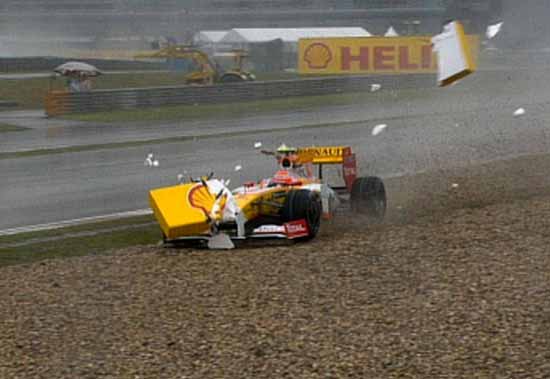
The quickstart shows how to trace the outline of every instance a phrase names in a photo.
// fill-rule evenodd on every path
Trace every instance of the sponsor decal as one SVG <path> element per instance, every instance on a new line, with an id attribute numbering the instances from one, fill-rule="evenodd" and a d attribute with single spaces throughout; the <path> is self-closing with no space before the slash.
<path id="1" fill-rule="evenodd" d="M 286 230 L 284 226 L 276 225 L 263 225 L 253 230 L 255 235 L 256 234 L 286 234 Z"/>
<path id="2" fill-rule="evenodd" d="M 343 162 L 343 173 L 345 182 L 347 187 L 350 192 L 354 182 L 357 176 L 357 167 L 356 158 L 355 154 L 351 153 L 351 149 L 347 149 L 344 153 Z"/>
<path id="3" fill-rule="evenodd" d="M 435 73 L 437 69 L 437 59 L 432 49 L 431 36 L 415 36 L 411 37 L 377 37 L 301 39 L 299 43 L 299 72 L 303 74 L 313 73 L 336 74 L 371 73 L 389 74 L 398 73 Z M 468 39 L 474 61 L 477 60 L 480 44 L 479 35 L 469 35 Z"/>
<path id="4" fill-rule="evenodd" d="M 312 147 L 310 148 L 304 148 L 299 150 L 299 152 L 311 153 L 313 154 L 315 158 L 336 157 L 340 157 L 343 155 L 344 147 Z"/>
<path id="5" fill-rule="evenodd" d="M 323 43 L 313 43 L 306 48 L 304 55 L 304 60 L 307 64 L 310 69 L 326 69 L 328 65 L 332 60 L 332 53 L 329 47 Z"/>
<path id="6" fill-rule="evenodd" d="M 284 224 L 285 229 L 287 238 L 292 239 L 306 237 L 309 235 L 309 230 L 306 222 L 303 218 L 302 220 L 292 221 Z"/>
<path id="7" fill-rule="evenodd" d="M 194 208 L 202 210 L 207 216 L 215 203 L 215 197 L 212 195 L 207 187 L 201 184 L 198 184 L 190 190 L 188 194 L 188 200 L 190 205 Z"/>

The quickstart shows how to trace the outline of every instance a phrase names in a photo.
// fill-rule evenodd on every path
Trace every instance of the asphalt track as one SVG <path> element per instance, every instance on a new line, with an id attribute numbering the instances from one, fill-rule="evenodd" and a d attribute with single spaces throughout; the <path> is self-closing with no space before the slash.
<path id="1" fill-rule="evenodd" d="M 550 145 L 547 121 L 550 115 L 550 92 L 545 87 L 550 73 L 520 71 L 513 73 L 502 72 L 499 80 L 479 73 L 451 88 L 402 93 L 379 91 L 368 104 L 349 106 L 332 106 L 286 114 L 254 115 L 238 120 L 176 122 L 154 125 L 139 123 L 120 125 L 87 125 L 62 122 L 55 125 L 36 121 L 36 115 L 22 114 L 12 118 L 11 123 L 26 124 L 32 130 L 1 134 L 0 152 L 90 144 L 130 141 L 188 135 L 203 135 L 248 130 L 250 134 L 193 140 L 136 147 L 26 157 L 0 159 L 0 175 L 2 182 L 0 189 L 0 229 L 4 229 L 102 215 L 147 208 L 147 188 L 175 183 L 177 174 L 199 175 L 214 171 L 220 176 L 232 179 L 233 183 L 269 176 L 274 167 L 272 160 L 257 153 L 252 147 L 255 141 L 262 141 L 265 147 L 274 147 L 283 142 L 296 145 L 315 145 L 338 144 L 351 145 L 358 154 L 361 174 L 374 174 L 386 177 L 456 166 L 464 166 L 526 154 L 547 152 Z M 144 167 L 144 158 L 152 151 L 161 164 L 158 168 Z M 372 136 L 371 129 L 380 122 L 389 125 L 380 135 Z M 301 126 L 328 123 L 345 123 L 340 126 L 299 128 Z M 513 112 L 520 107 L 526 108 L 526 115 L 514 118 Z M 238 163 L 244 169 L 237 174 L 233 169 Z M 294 128 L 290 130 L 270 131 L 270 129 Z M 391 205 L 392 188 L 388 192 Z"/>

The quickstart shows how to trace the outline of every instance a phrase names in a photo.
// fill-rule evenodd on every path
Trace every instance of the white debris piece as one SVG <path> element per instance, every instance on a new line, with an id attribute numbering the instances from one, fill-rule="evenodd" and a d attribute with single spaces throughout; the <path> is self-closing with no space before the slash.
<path id="1" fill-rule="evenodd" d="M 235 167 L 235 171 L 237 171 L 237 172 L 242 170 L 242 166 L 240 165 L 236 165 Z"/>
<path id="2" fill-rule="evenodd" d="M 393 26 L 390 26 L 386 32 L 384 36 L 387 37 L 398 37 L 399 35 L 396 31 Z"/>
<path id="3" fill-rule="evenodd" d="M 372 135 L 375 136 L 381 133 L 387 126 L 386 124 L 378 124 L 380 125 L 376 125 L 372 130 Z"/>
<path id="4" fill-rule="evenodd" d="M 383 87 L 379 84 L 378 84 L 374 83 L 376 84 L 371 84 L 371 90 L 369 91 L 374 92 L 375 92 L 381 89 Z"/>
<path id="5" fill-rule="evenodd" d="M 519 108 L 514 112 L 514 116 L 518 117 L 524 115 L 526 113 L 524 108 Z"/>
<path id="6" fill-rule="evenodd" d="M 459 184 L 455 183 L 453 183 L 452 186 L 453 189 L 455 189 L 459 187 Z"/>
<path id="7" fill-rule="evenodd" d="M 262 147 L 262 142 L 257 142 L 254 144 L 254 148 L 258 149 Z"/>
<path id="8" fill-rule="evenodd" d="M 454 82 L 463 78 L 468 75 L 472 74 L 475 70 L 473 59 L 471 52 L 472 50 L 461 23 L 457 21 L 452 21 L 443 26 L 443 32 L 435 36 L 431 39 L 433 50 L 437 55 L 438 67 L 438 82 L 440 87 L 448 86 Z"/>
<path id="9" fill-rule="evenodd" d="M 158 160 L 154 160 L 152 163 L 153 167 L 159 167 L 159 162 Z"/>
<path id="10" fill-rule="evenodd" d="M 487 26 L 486 35 L 488 39 L 490 39 L 494 38 L 500 31 L 502 27 L 503 23 L 504 22 L 500 22 L 495 24 Z"/>
<path id="11" fill-rule="evenodd" d="M 236 247 L 235 246 L 228 235 L 224 233 L 220 233 L 216 234 L 208 240 L 208 247 L 209 249 L 218 250 L 228 250 L 233 249 Z"/>
<path id="12" fill-rule="evenodd" d="M 144 162 L 144 166 L 148 167 L 152 167 L 154 163 L 153 160 L 154 156 L 153 153 L 149 153 L 146 158 Z"/>
<path id="13" fill-rule="evenodd" d="M 178 173 L 177 178 L 178 183 L 181 183 L 183 180 L 184 179 L 184 175 L 183 174 L 179 174 Z"/>

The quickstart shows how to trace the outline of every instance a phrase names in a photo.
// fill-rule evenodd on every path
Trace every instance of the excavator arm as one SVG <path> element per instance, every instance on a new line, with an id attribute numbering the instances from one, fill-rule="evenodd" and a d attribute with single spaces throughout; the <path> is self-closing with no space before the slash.
<path id="1" fill-rule="evenodd" d="M 136 59 L 187 59 L 192 61 L 198 69 L 185 77 L 188 84 L 196 84 L 201 85 L 222 82 L 230 82 L 254 80 L 254 76 L 247 72 L 245 72 L 241 69 L 242 61 L 246 54 L 242 52 L 235 53 L 235 62 L 239 67 L 225 73 L 219 65 L 204 52 L 193 47 L 185 46 L 170 46 L 158 51 L 147 54 L 140 54 L 135 56 Z"/>

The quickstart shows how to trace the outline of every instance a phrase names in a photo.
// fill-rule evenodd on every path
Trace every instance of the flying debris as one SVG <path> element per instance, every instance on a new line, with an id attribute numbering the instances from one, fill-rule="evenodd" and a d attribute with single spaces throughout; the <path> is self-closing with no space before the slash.
<path id="1" fill-rule="evenodd" d="M 488 26 L 486 32 L 486 37 L 489 39 L 491 39 L 495 37 L 501 30 L 503 23 L 504 22 L 499 22 L 499 23 L 491 25 Z"/>
<path id="2" fill-rule="evenodd" d="M 440 87 L 447 86 L 473 73 L 475 69 L 469 43 L 461 23 L 457 21 L 452 21 L 443 26 L 443 32 L 435 36 L 431 40 L 435 54 L 436 53 L 438 61 L 438 82 Z"/>
<path id="3" fill-rule="evenodd" d="M 262 147 L 262 142 L 255 142 L 254 147 L 256 149 L 258 149 Z"/>
<path id="4" fill-rule="evenodd" d="M 235 167 L 235 171 L 237 172 L 242 170 L 242 165 L 236 165 Z"/>
<path id="5" fill-rule="evenodd" d="M 459 186 L 459 184 L 455 183 L 453 183 L 451 187 L 454 189 L 457 189 Z"/>
<path id="6" fill-rule="evenodd" d="M 382 86 L 379 84 L 371 84 L 371 92 L 375 92 L 381 89 Z"/>
<path id="7" fill-rule="evenodd" d="M 149 153 L 146 158 L 144 162 L 144 166 L 149 167 L 158 167 L 159 165 L 159 161 L 154 159 L 154 155 L 153 153 Z"/>
<path id="8" fill-rule="evenodd" d="M 519 108 L 514 112 L 514 116 L 516 117 L 523 116 L 525 113 L 525 109 L 523 108 Z"/>
<path id="9" fill-rule="evenodd" d="M 381 133 L 387 126 L 386 124 L 378 124 L 380 125 L 376 125 L 372 130 L 372 135 L 375 136 Z"/>
<path id="10" fill-rule="evenodd" d="M 394 26 L 390 26 L 386 32 L 384 36 L 387 37 L 398 37 L 399 35 L 393 27 Z"/>

